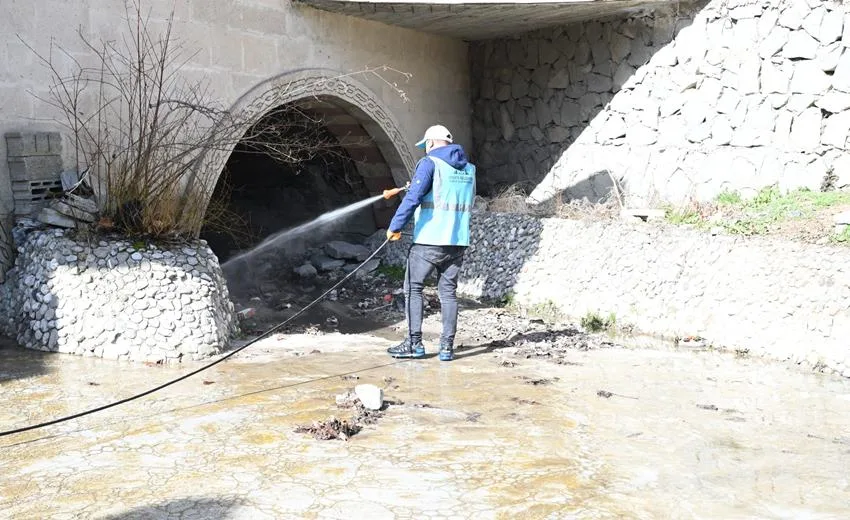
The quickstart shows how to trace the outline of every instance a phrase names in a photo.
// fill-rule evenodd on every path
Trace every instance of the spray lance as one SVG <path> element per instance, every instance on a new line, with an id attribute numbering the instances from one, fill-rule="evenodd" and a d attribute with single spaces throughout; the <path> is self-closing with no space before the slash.
<path id="1" fill-rule="evenodd" d="M 403 187 L 399 187 L 390 189 L 383 190 L 383 198 L 387 200 L 410 188 L 410 182 L 408 181 Z"/>
<path id="2" fill-rule="evenodd" d="M 390 189 L 383 190 L 383 198 L 387 200 L 399 194 L 404 191 L 408 190 L 410 186 L 409 180 L 403 187 L 399 187 Z M 401 239 L 401 232 L 394 233 L 388 229 L 387 234 L 387 241 L 395 241 Z"/>

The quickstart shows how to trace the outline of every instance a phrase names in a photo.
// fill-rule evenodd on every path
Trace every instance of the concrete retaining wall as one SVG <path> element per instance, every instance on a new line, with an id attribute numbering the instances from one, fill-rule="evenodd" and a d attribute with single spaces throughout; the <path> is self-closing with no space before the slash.
<path id="1" fill-rule="evenodd" d="M 804 187 L 818 190 L 830 171 L 835 174 L 834 185 L 850 185 L 850 159 L 846 153 L 850 114 L 850 18 L 841 2 L 794 0 L 714 0 L 638 18 L 588 23 L 532 33 L 516 38 L 475 43 L 470 47 L 475 105 L 473 128 L 484 185 L 523 181 L 536 188 L 533 197 L 542 200 L 565 190 L 568 196 L 595 199 L 608 193 L 614 177 L 623 180 L 630 199 L 635 204 L 709 199 L 725 189 L 751 193 L 774 182 L 787 189 Z"/>
<path id="2" fill-rule="evenodd" d="M 804 361 L 850 377 L 850 248 L 808 245 L 763 238 L 712 236 L 683 228 L 651 224 L 614 222 L 592 223 L 559 219 L 539 219 L 518 215 L 480 213 L 474 217 L 473 243 L 464 265 L 459 291 L 473 297 L 499 298 L 512 292 L 514 301 L 525 306 L 552 304 L 567 316 L 578 318 L 589 312 L 615 313 L 619 324 L 631 324 L 644 333 L 672 336 L 701 335 L 719 347 L 749 349 L 750 353 L 779 360 Z M 401 263 L 407 246 L 401 243 L 388 254 L 387 261 Z"/>

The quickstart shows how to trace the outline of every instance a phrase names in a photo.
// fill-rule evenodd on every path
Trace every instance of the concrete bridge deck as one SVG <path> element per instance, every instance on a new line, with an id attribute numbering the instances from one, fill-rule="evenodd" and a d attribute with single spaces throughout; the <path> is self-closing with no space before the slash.
<path id="1" fill-rule="evenodd" d="M 469 41 L 487 39 L 522 33 L 532 30 L 589 20 L 596 20 L 613 16 L 622 16 L 677 3 L 673 0 L 522 0 L 510 2 L 479 0 L 466 0 L 462 1 L 444 0 L 429 1 L 417 0 L 396 1 L 388 0 L 360 1 L 356 0 L 295 0 L 296 4 L 306 5 L 322 10 L 449 37 L 458 38 Z"/>

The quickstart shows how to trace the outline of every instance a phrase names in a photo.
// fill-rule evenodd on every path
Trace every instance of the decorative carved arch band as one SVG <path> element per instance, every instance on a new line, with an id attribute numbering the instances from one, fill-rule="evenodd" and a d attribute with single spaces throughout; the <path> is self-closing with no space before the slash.
<path id="1" fill-rule="evenodd" d="M 401 185 L 407 181 L 415 165 L 410 148 L 395 119 L 372 91 L 349 76 L 322 69 L 305 69 L 279 75 L 257 85 L 238 99 L 231 110 L 241 122 L 242 133 L 273 109 L 289 103 L 298 102 L 306 105 L 326 118 L 328 129 L 335 135 L 354 161 L 370 192 L 377 193 L 391 185 Z M 208 203 L 223 168 L 233 150 L 220 150 L 207 158 L 205 171 L 209 172 L 206 185 Z M 391 210 L 387 203 L 377 207 L 376 218 L 383 220 L 382 214 Z"/>

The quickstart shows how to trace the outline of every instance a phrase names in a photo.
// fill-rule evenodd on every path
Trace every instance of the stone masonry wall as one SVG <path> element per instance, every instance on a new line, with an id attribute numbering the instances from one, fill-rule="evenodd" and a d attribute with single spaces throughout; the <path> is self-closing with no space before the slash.
<path id="1" fill-rule="evenodd" d="M 607 193 L 612 177 L 623 179 L 631 204 L 710 199 L 723 190 L 736 190 L 746 194 L 777 182 L 782 189 L 806 188 L 818 189 L 831 171 L 835 188 L 850 185 L 850 158 L 847 154 L 850 117 L 850 16 L 840 2 L 827 0 L 714 0 L 644 17 L 580 24 L 525 35 L 516 39 L 481 42 L 471 47 L 474 108 L 473 130 L 484 183 L 539 182 L 532 197 L 540 201 L 565 190 L 568 196 L 596 198 Z"/>
<path id="2" fill-rule="evenodd" d="M 775 359 L 809 363 L 850 377 L 850 250 L 842 247 L 805 245 L 764 238 L 714 236 L 682 228 L 642 223 L 606 222 L 593 223 L 560 219 L 540 219 L 519 215 L 479 213 L 473 219 L 473 241 L 464 264 L 458 291 L 476 298 L 499 298 L 511 292 L 516 303 L 527 306 L 552 303 L 567 316 L 577 318 L 591 311 L 603 314 L 615 313 L 619 324 L 632 324 L 641 332 L 668 336 L 702 335 L 718 347 L 749 349 L 749 353 Z M 384 260 L 391 263 L 402 263 L 410 238 L 394 244 Z"/>
<path id="3" fill-rule="evenodd" d="M 182 246 L 164 247 L 134 245 L 127 241 L 88 241 L 74 238 L 72 232 L 56 229 L 26 231 L 16 227 L 15 234 L 20 239 L 15 267 L 8 272 L 7 281 L 0 286 L 0 330 L 26 348 L 131 361 L 166 362 L 204 358 L 219 352 L 237 328 L 234 310 L 216 257 L 203 240 Z"/>

